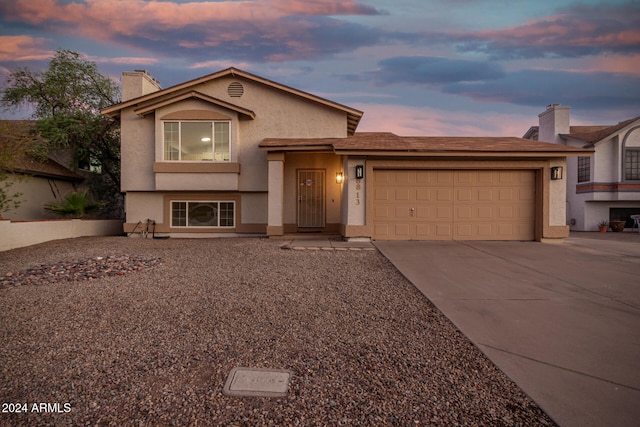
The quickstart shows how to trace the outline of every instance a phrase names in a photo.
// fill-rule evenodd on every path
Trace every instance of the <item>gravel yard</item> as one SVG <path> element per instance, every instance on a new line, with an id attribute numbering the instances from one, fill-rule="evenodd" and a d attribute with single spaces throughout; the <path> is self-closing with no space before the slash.
<path id="1" fill-rule="evenodd" d="M 111 237 L 56 241 L 0 253 L 0 395 L 4 411 L 27 407 L 27 413 L 0 413 L 0 425 L 201 426 L 340 426 L 420 426 L 519 426 L 554 425 L 553 421 L 500 371 L 377 251 L 301 251 L 281 249 L 282 241 L 261 238 L 183 239 L 158 240 Z M 287 398 L 231 397 L 221 394 L 228 374 L 235 367 L 286 369 L 294 371 Z"/>

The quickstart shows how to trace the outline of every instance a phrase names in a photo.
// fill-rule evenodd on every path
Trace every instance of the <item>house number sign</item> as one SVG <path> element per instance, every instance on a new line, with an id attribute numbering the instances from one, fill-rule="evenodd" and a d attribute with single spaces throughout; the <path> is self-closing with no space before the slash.
<path id="1" fill-rule="evenodd" d="M 361 185 L 361 181 L 362 180 L 358 179 L 355 182 L 355 187 L 356 191 L 355 198 L 355 206 L 360 205 L 360 195 Z"/>

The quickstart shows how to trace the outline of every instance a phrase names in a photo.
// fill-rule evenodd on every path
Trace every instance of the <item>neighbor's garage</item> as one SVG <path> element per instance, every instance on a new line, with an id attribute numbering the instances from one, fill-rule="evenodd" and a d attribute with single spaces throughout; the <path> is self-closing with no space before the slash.
<path id="1" fill-rule="evenodd" d="M 535 170 L 424 170 L 374 169 L 373 238 L 380 240 L 534 240 L 535 218 Z"/>

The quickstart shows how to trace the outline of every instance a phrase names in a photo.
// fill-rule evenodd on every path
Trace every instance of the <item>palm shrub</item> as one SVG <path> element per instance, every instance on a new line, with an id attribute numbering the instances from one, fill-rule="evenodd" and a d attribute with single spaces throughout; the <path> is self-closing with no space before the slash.
<path id="1" fill-rule="evenodd" d="M 101 203 L 92 200 L 87 191 L 75 191 L 66 195 L 64 199 L 61 203 L 51 202 L 45 204 L 45 209 L 58 215 L 65 217 L 81 218 L 90 213 L 96 211 L 102 207 Z"/>

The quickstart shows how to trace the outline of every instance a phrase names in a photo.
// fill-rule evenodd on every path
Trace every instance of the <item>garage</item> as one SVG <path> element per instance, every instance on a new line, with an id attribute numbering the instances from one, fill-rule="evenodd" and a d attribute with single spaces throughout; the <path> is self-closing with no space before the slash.
<path id="1" fill-rule="evenodd" d="M 465 170 L 375 169 L 373 175 L 373 238 L 379 240 L 535 240 L 535 192 L 536 172 L 532 170 Z"/>

